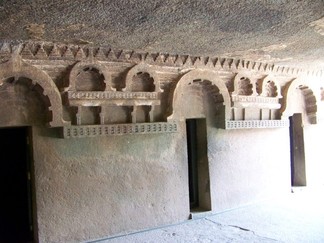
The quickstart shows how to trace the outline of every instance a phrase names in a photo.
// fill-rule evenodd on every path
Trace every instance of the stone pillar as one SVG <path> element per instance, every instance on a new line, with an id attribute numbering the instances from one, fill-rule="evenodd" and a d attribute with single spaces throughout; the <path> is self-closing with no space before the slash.
<path id="1" fill-rule="evenodd" d="M 76 121 L 77 125 L 81 125 L 81 106 L 78 106 L 77 111 L 76 117 Z"/>
<path id="2" fill-rule="evenodd" d="M 131 113 L 132 119 L 132 123 L 136 123 L 137 107 L 135 104 L 133 107 L 133 111 Z"/>
<path id="3" fill-rule="evenodd" d="M 154 122 L 154 108 L 156 108 L 152 105 L 150 108 L 149 115 L 149 122 Z"/>
<path id="4" fill-rule="evenodd" d="M 105 116 L 104 109 L 101 105 L 100 110 L 101 108 L 100 112 L 99 117 L 100 115 L 100 124 L 103 125 L 104 125 L 105 121 L 104 122 L 105 118 Z"/>

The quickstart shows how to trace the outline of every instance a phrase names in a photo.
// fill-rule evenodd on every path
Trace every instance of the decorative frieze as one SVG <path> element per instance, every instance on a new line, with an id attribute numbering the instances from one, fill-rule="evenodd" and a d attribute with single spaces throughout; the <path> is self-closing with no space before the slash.
<path id="1" fill-rule="evenodd" d="M 225 129 L 242 129 L 261 128 L 272 128 L 289 127 L 289 120 L 287 119 L 283 120 L 252 120 L 232 121 L 226 121 L 225 126 L 226 126 Z"/>
<path id="2" fill-rule="evenodd" d="M 7 43 L 0 43 L 0 55 L 7 55 L 8 57 L 15 52 L 20 55 L 25 59 L 52 60 L 67 60 L 72 61 L 91 60 L 95 59 L 99 61 L 119 61 L 138 63 L 143 62 L 156 65 L 179 66 L 206 68 L 214 68 L 234 70 L 248 70 L 290 75 L 305 75 L 321 77 L 324 75 L 323 70 L 306 70 L 299 68 L 294 68 L 247 60 L 239 59 L 216 57 L 210 57 L 158 53 L 138 52 L 126 50 L 115 50 L 109 47 L 95 47 L 84 45 L 72 45 L 60 43 L 44 42 L 28 42 L 26 43 L 15 44 Z"/>
<path id="3" fill-rule="evenodd" d="M 157 122 L 155 123 L 146 123 L 124 124 L 100 125 L 89 125 L 71 126 L 67 126 L 63 127 L 63 138 L 78 138 L 86 137 L 109 136 L 115 135 L 138 134 L 146 134 L 169 133 L 173 133 L 178 132 L 178 122 Z"/>
<path id="4" fill-rule="evenodd" d="M 217 128 L 232 129 L 287 127 L 287 118 L 296 111 L 289 101 L 295 92 L 301 92 L 304 98 L 304 108 L 310 124 L 316 124 L 317 118 L 319 93 L 315 91 L 321 86 L 310 84 L 307 80 L 310 76 L 319 82 L 323 72 L 312 72 L 290 68 L 283 68 L 270 64 L 216 57 L 205 57 L 159 53 L 141 53 L 133 51 L 115 50 L 110 48 L 59 44 L 38 42 L 27 42 L 18 44 L 0 43 L 0 86 L 5 82 L 13 82 L 21 77 L 31 80 L 30 88 L 36 87 L 48 109 L 48 123 L 50 127 L 63 127 L 64 137 L 104 136 L 109 135 L 174 132 L 178 129 L 169 125 L 186 119 L 211 116 L 216 120 Z"/>
<path id="5" fill-rule="evenodd" d="M 155 92 L 138 92 L 106 91 L 100 92 L 82 91 L 67 91 L 68 97 L 69 105 L 74 106 L 93 106 L 116 105 L 129 106 L 140 105 L 160 105 L 159 93 Z"/>
<path id="6" fill-rule="evenodd" d="M 85 100 L 107 99 L 118 100 L 122 99 L 129 100 L 129 99 L 134 100 L 155 100 L 159 99 L 159 93 L 157 92 L 129 92 L 109 91 L 98 92 L 76 91 L 68 91 L 68 98 L 71 100 L 76 100 L 80 99 Z"/>
<path id="7" fill-rule="evenodd" d="M 279 103 L 279 99 L 277 98 L 268 97 L 256 96 L 250 96 L 236 95 L 232 95 L 232 101 L 235 102 L 241 102 L 258 103 L 274 104 L 278 104 Z"/>

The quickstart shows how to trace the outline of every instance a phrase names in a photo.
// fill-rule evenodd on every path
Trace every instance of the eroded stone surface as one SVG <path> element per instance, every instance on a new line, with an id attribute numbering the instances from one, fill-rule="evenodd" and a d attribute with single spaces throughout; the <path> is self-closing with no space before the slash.
<path id="1" fill-rule="evenodd" d="M 61 0 L 41 1 L 23 2 L 1 1 L 0 10 L 1 23 L 7 23 L 0 26 L 0 39 L 26 40 L 30 36 L 26 28 L 31 25 L 44 26 L 43 40 L 82 44 L 92 43 L 96 45 L 113 46 L 119 49 L 133 49 L 145 51 L 152 51 L 212 56 L 223 55 L 239 58 L 259 59 L 259 61 L 274 61 L 278 63 L 285 63 L 323 67 L 324 60 L 322 56 L 324 43 L 323 36 L 314 31 L 314 27 L 310 25 L 323 17 L 324 3 L 320 0 L 299 1 L 289 0 L 266 0 L 244 1 L 211 1 L 205 2 L 172 0 L 153 2 L 148 0 L 144 1 L 120 0 L 109 1 L 101 0 L 91 2 L 84 0 L 73 3 Z M 285 49 L 266 47 L 286 45 Z"/>
<path id="2" fill-rule="evenodd" d="M 322 71 L 309 71 L 296 68 L 282 67 L 271 64 L 217 57 L 202 57 L 183 55 L 175 55 L 156 53 L 143 53 L 131 51 L 118 51 L 108 48 L 36 42 L 29 42 L 20 44 L 3 43 L 1 49 L 1 55 L 4 61 L 1 65 L 2 79 L 21 77 L 30 78 L 34 84 L 40 85 L 42 89 L 40 93 L 48 97 L 49 125 L 53 127 L 61 127 L 69 124 L 78 125 L 105 125 L 114 120 L 121 123 L 165 122 L 169 120 L 180 120 L 192 117 L 206 117 L 205 105 L 213 105 L 215 110 L 214 115 L 218 117 L 216 126 L 222 128 L 232 128 L 269 127 L 276 122 L 245 122 L 246 121 L 277 120 L 275 127 L 286 123 L 278 121 L 287 119 L 294 111 L 289 104 L 289 97 L 295 92 L 301 92 L 306 106 L 304 122 L 312 124 L 317 123 L 317 100 L 320 100 L 321 91 L 318 86 L 322 76 Z M 109 120 L 108 107 L 117 110 L 123 109 L 123 114 L 116 113 L 112 116 L 120 118 Z M 204 104 L 199 97 L 204 92 L 213 99 L 212 104 L 207 100 Z M 190 107 L 185 105 L 189 96 L 198 98 L 197 102 Z M 237 120 L 241 124 L 226 126 L 228 120 L 230 125 Z"/>

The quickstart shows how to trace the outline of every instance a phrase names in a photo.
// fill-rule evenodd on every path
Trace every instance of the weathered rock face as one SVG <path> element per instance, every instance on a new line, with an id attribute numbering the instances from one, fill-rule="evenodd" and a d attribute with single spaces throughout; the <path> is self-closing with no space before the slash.
<path id="1" fill-rule="evenodd" d="M 302 65 L 310 65 L 314 68 L 324 68 L 323 54 L 324 50 L 323 23 L 324 4 L 322 0 L 308 1 L 275 0 L 237 1 L 182 1 L 176 0 L 158 1 L 137 1 L 125 0 L 108 1 L 102 0 L 73 2 L 61 0 L 54 1 L 34 1 L 30 3 L 17 1 L 2 1 L 0 5 L 0 17 L 1 21 L 0 40 L 22 40 L 33 39 L 81 44 L 88 43 L 98 45 L 110 46 L 120 49 L 133 49 L 147 51 L 213 56 L 219 55 L 280 63 L 286 63 Z"/>
<path id="2" fill-rule="evenodd" d="M 187 220 L 190 214 L 189 199 L 186 118 L 205 120 L 205 145 L 204 178 L 200 178 L 205 187 L 200 192 L 207 199 L 208 208 L 215 212 L 229 209 L 289 191 L 290 185 L 290 152 L 288 118 L 295 113 L 301 113 L 305 127 L 306 160 L 311 162 L 306 169 L 314 184 L 323 181 L 320 171 L 322 148 L 314 138 L 323 133 L 323 72 L 258 62 L 264 60 L 304 67 L 311 64 L 311 69 L 320 69 L 323 65 L 323 1 L 295 2 L 280 0 L 260 1 L 253 3 L 230 2 L 164 1 L 159 2 L 143 1 L 75 1 L 34 1 L 30 4 L 8 1 L 1 1 L 0 55 L 0 127 L 32 126 L 36 215 L 34 221 L 39 242 L 63 242 L 86 241 Z M 140 51 L 127 51 L 119 49 L 136 49 Z M 58 128 L 45 128 L 46 124 Z M 63 135 L 64 139 L 59 137 L 58 129 Z M 243 56 L 253 60 L 238 59 Z"/>
<path id="3" fill-rule="evenodd" d="M 33 152 L 36 214 L 34 220 L 37 237 L 40 242 L 67 242 L 91 240 L 187 220 L 190 214 L 188 172 L 188 160 L 186 119 L 197 119 L 204 128 L 204 135 L 196 136 L 202 142 L 197 146 L 206 153 L 201 155 L 198 165 L 199 187 L 199 205 L 215 212 L 226 210 L 289 191 L 290 185 L 290 155 L 288 117 L 295 113 L 302 113 L 304 125 L 321 123 L 323 119 L 323 92 L 322 71 L 312 72 L 296 68 L 286 68 L 265 63 L 216 57 L 211 58 L 172 54 L 168 55 L 143 52 L 121 51 L 109 48 L 70 44 L 59 44 L 29 41 L 21 44 L 6 43 L 0 46 L 0 102 L 0 127 L 31 126 Z M 309 129 L 307 154 L 320 154 L 321 148 L 314 146 L 310 136 L 323 130 L 319 129 Z M 321 178 L 316 172 L 318 167 L 313 163 L 312 173 Z M 309 157 L 317 163 L 320 158 Z M 56 128 L 46 128 L 46 124 Z"/>

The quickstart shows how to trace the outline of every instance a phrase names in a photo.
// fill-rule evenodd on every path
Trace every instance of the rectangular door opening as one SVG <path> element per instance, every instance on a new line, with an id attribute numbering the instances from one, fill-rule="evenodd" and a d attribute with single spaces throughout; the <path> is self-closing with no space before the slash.
<path id="1" fill-rule="evenodd" d="M 191 212 L 207 211 L 211 211 L 210 185 L 209 174 L 209 167 L 207 151 L 207 138 L 206 119 L 187 119 L 186 122 L 187 142 L 188 158 L 188 166 L 189 188 L 189 194 L 190 206 Z"/>
<path id="2" fill-rule="evenodd" d="M 28 140 L 28 127 L 20 127 L 18 128 L 12 128 L 0 129 L 0 148 L 1 146 L 0 161 L 1 167 L 0 174 L 0 190 L 2 207 L 0 219 L 0 242 L 34 242 L 33 231 L 32 211 L 31 176 L 30 171 L 31 164 Z"/>
<path id="3" fill-rule="evenodd" d="M 290 138 L 291 166 L 291 186 L 306 186 L 306 174 L 305 161 L 304 140 L 303 129 L 302 118 L 302 114 L 298 113 L 290 117 Z"/>

